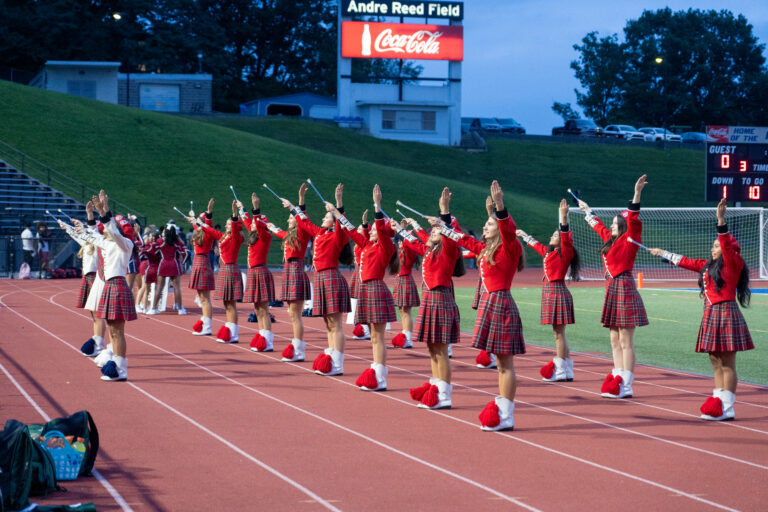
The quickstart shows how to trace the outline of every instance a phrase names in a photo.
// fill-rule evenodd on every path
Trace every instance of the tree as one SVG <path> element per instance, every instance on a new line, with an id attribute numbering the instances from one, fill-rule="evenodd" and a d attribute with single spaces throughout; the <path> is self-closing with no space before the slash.
<path id="1" fill-rule="evenodd" d="M 607 124 L 609 120 L 621 105 L 622 97 L 623 49 L 619 43 L 616 35 L 599 39 L 596 32 L 591 32 L 582 39 L 582 46 L 574 45 L 574 49 L 581 52 L 581 58 L 571 63 L 571 67 L 575 72 L 576 77 L 587 91 L 586 94 L 576 90 L 577 102 L 584 110 L 585 115 L 599 124 Z"/>
<path id="2" fill-rule="evenodd" d="M 573 119 L 580 119 L 579 113 L 575 111 L 572 107 L 570 103 L 564 103 L 554 102 L 551 108 L 558 115 L 562 118 L 564 122 Z"/>

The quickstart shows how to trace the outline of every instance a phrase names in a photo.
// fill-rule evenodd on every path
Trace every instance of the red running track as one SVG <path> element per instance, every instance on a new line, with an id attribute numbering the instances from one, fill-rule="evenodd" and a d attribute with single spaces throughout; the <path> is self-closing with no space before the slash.
<path id="1" fill-rule="evenodd" d="M 388 392 L 362 393 L 353 383 L 371 361 L 370 343 L 348 338 L 344 376 L 324 378 L 311 373 L 312 360 L 327 344 L 321 318 L 305 319 L 307 362 L 280 363 L 280 352 L 292 337 L 285 308 L 275 308 L 275 353 L 252 353 L 247 345 L 257 325 L 245 322 L 251 305 L 240 303 L 241 343 L 227 346 L 189 332 L 200 311 L 190 307 L 188 317 L 167 313 L 128 323 L 129 380 L 125 383 L 101 382 L 96 365 L 79 353 L 79 345 L 90 335 L 90 318 L 74 307 L 77 281 L 0 281 L 0 421 L 13 418 L 32 424 L 87 408 L 93 415 L 102 436 L 95 477 L 64 483 L 69 492 L 46 497 L 39 503 L 93 501 L 100 510 L 500 510 L 765 510 L 768 494 L 768 402 L 766 387 L 741 384 L 737 396 L 737 422 L 711 423 L 698 419 L 698 408 L 712 388 L 710 378 L 655 367 L 637 366 L 634 400 L 616 401 L 600 398 L 598 390 L 610 363 L 598 354 L 575 354 L 576 381 L 562 384 L 542 383 L 538 371 L 552 356 L 551 350 L 530 346 L 528 354 L 515 358 L 519 382 L 514 432 L 486 434 L 479 429 L 477 415 L 497 391 L 497 372 L 475 368 L 469 334 L 463 336 L 453 358 L 454 408 L 446 411 L 420 411 L 407 392 L 430 377 L 425 347 L 388 350 Z M 223 311 L 215 308 L 214 333 L 222 323 Z M 184 289 L 185 300 L 191 302 L 190 290 Z"/>

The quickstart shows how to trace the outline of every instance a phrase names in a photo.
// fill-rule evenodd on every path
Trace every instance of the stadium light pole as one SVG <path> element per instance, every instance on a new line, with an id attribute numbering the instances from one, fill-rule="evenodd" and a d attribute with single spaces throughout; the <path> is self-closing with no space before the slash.
<path id="1" fill-rule="evenodd" d="M 663 138 L 663 149 L 666 150 L 667 134 L 666 120 L 667 114 L 667 101 L 665 92 L 663 92 L 663 76 L 660 67 L 664 62 L 663 56 L 656 56 L 654 61 L 657 67 L 658 75 L 659 90 L 660 94 L 663 94 L 662 100 L 663 108 L 662 118 Z"/>
<path id="2" fill-rule="evenodd" d="M 202 74 L 202 63 L 203 55 L 202 51 L 201 51 L 197 53 L 198 63 L 198 74 Z"/>

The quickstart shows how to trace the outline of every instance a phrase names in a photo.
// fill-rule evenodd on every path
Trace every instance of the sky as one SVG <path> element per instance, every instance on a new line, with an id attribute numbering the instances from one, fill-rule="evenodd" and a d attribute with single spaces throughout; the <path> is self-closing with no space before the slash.
<path id="1" fill-rule="evenodd" d="M 743 14 L 753 27 L 753 33 L 762 44 L 768 45 L 768 0 L 742 0 L 735 2 L 701 0 L 696 2 L 689 1 L 567 0 L 464 0 L 464 60 L 462 64 L 462 117 L 512 117 L 524 126 L 529 134 L 550 134 L 552 127 L 561 125 L 563 120 L 550 109 L 554 101 L 569 103 L 578 110 L 574 89 L 580 87 L 569 64 L 579 56 L 573 48 L 588 32 L 597 31 L 600 38 L 616 33 L 623 41 L 623 29 L 629 20 L 638 18 L 644 10 L 655 10 L 669 7 L 674 11 L 690 9 L 713 10 L 729 9 L 734 15 Z M 422 76 L 444 76 L 448 73 L 445 63 L 428 63 Z M 768 60 L 768 51 L 763 52 Z"/>

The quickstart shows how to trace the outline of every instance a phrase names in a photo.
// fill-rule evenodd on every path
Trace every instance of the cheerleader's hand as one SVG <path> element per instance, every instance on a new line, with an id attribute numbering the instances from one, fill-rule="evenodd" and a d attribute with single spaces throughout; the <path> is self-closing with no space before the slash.
<path id="1" fill-rule="evenodd" d="M 488 217 L 493 217 L 495 209 L 495 208 L 492 197 L 491 196 L 487 196 L 485 203 L 485 207 L 488 215 Z"/>
<path id="2" fill-rule="evenodd" d="M 448 187 L 444 187 L 442 191 L 439 201 L 440 214 L 450 214 L 450 207 L 451 193 Z"/>
<path id="3" fill-rule="evenodd" d="M 363 212 L 361 222 L 362 220 L 362 224 L 367 224 L 368 209 L 367 209 Z"/>
<path id="4" fill-rule="evenodd" d="M 400 224 L 393 218 L 390 218 L 390 225 L 392 229 L 392 230 L 396 232 L 400 230 L 401 228 Z"/>
<path id="5" fill-rule="evenodd" d="M 284 208 L 288 210 L 292 210 L 294 207 L 292 203 L 288 200 L 284 198 L 281 198 L 281 201 Z"/>
<path id="6" fill-rule="evenodd" d="M 517 229 L 516 232 L 516 236 L 519 237 L 523 237 L 527 236 L 527 233 L 524 231 L 520 229 Z"/>
<path id="7" fill-rule="evenodd" d="M 62 230 L 65 230 L 67 226 L 66 225 L 64 222 L 58 219 L 57 218 L 57 222 L 59 226 Z"/>
<path id="8" fill-rule="evenodd" d="M 727 208 L 727 202 L 725 198 L 722 198 L 717 206 L 716 214 L 718 222 L 718 225 L 725 225 L 725 216 Z"/>
<path id="9" fill-rule="evenodd" d="M 258 210 L 260 205 L 260 200 L 256 193 L 254 191 L 251 196 L 252 205 L 253 209 Z"/>
<path id="10" fill-rule="evenodd" d="M 579 208 L 586 213 L 591 213 L 592 210 L 586 202 L 580 199 L 578 202 Z"/>
<path id="11" fill-rule="evenodd" d="M 663 252 L 664 252 L 662 249 L 658 248 L 652 248 L 648 251 L 654 256 L 658 256 L 656 257 L 662 256 Z"/>
<path id="12" fill-rule="evenodd" d="M 429 223 L 432 227 L 441 227 L 445 225 L 445 223 L 440 219 L 436 217 L 430 216 L 428 216 L 427 219 Z"/>

